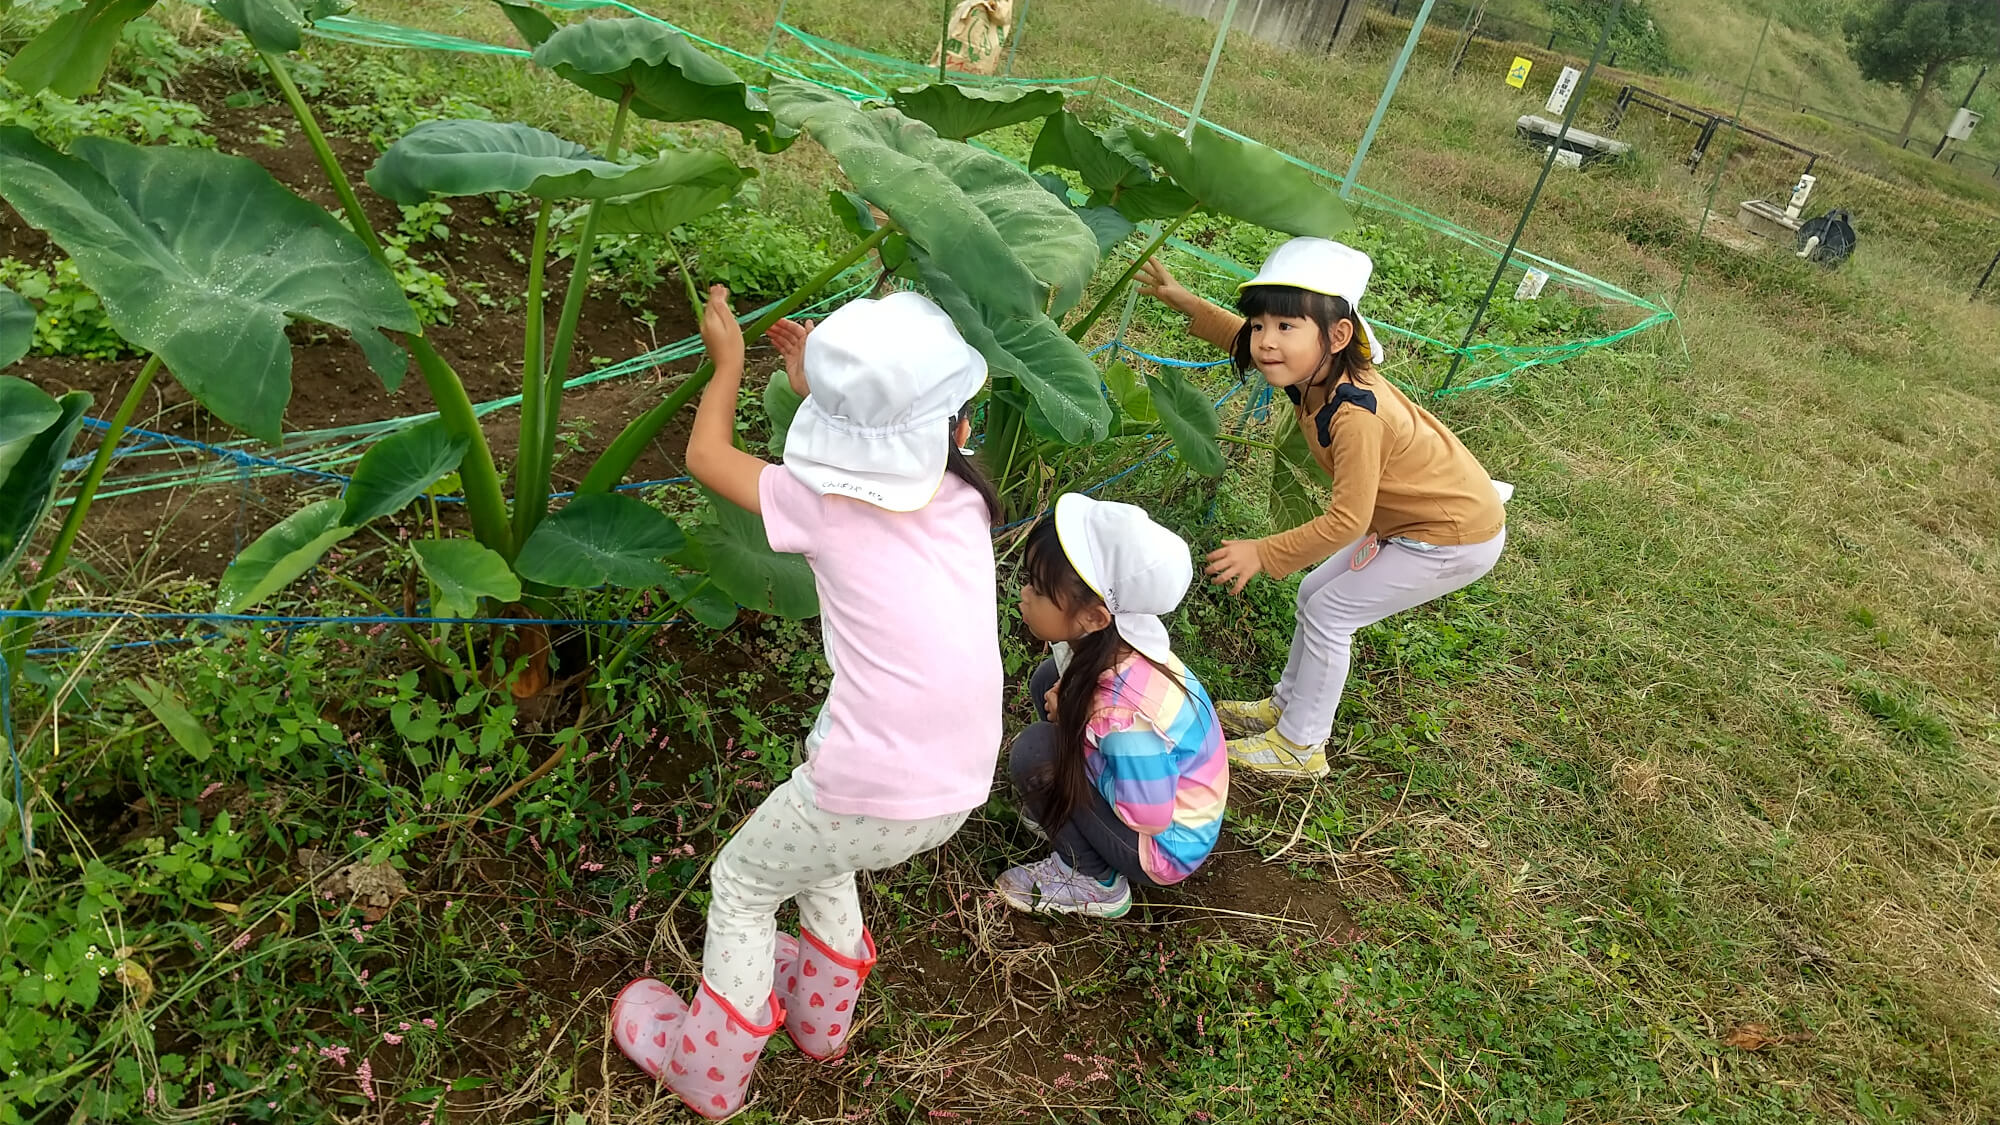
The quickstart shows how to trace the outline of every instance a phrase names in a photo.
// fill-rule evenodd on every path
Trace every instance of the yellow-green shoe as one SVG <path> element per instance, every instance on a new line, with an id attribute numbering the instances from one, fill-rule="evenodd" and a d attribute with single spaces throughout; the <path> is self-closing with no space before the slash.
<path id="1" fill-rule="evenodd" d="M 1232 768 L 1240 768 L 1273 777 L 1308 778 L 1324 778 L 1330 772 L 1323 743 L 1313 747 L 1305 747 L 1292 742 L 1274 728 L 1255 736 L 1227 742 L 1227 752 Z"/>
<path id="2" fill-rule="evenodd" d="M 1215 702 L 1216 714 L 1227 732 L 1241 735 L 1257 734 L 1274 728 L 1280 720 L 1281 712 L 1272 698 L 1250 701 L 1223 700 Z"/>

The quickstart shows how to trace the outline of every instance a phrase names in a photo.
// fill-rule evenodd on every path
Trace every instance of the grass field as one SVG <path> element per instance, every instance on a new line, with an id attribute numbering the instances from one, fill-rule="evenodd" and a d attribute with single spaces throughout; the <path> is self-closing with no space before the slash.
<path id="1" fill-rule="evenodd" d="M 867 895 L 884 961 L 853 1061 L 831 1070 L 774 1049 L 746 1121 L 1543 1122 L 1989 1122 L 2000 1118 L 2000 355 L 2000 312 L 1968 298 L 1971 249 L 1878 237 L 1837 273 L 1693 235 L 1709 184 L 1645 148 L 1633 167 L 1553 177 L 1522 246 L 1673 306 L 1675 323 L 1437 407 L 1496 477 L 1516 483 L 1508 556 L 1477 587 L 1364 633 L 1329 780 L 1282 787 L 1239 778 L 1216 870 L 1118 925 L 1043 925 L 1011 916 L 984 895 L 993 874 L 1036 853 L 999 799 L 945 850 L 871 882 Z M 563 776 L 500 823 L 409 855 L 410 904 L 352 935 L 298 904 L 291 855 L 301 846 L 340 852 L 380 819 L 380 794 L 348 788 L 356 804 L 267 814 L 249 854 L 208 859 L 243 876 L 233 914 L 180 902 L 127 953 L 149 982 L 87 1009 L 100 1036 L 78 1080 L 169 1095 L 87 1115 L 91 1120 L 655 1122 L 684 1117 L 605 1045 L 601 1016 L 614 990 L 639 968 L 689 980 L 708 853 L 789 759 L 824 686 L 810 630 L 775 624 L 665 656 L 634 682 L 614 728 L 636 748 Z M 1453 222 L 1505 238 L 1540 168 L 1510 124 L 1542 97 L 1502 86 L 1503 48 L 1481 48 L 1457 78 L 1427 40 L 1371 153 L 1365 184 Z M 1205 115 L 1323 166 L 1345 168 L 1398 44 L 1379 33 L 1337 64 L 1231 41 Z M 295 649 L 218 644 L 102 677 L 157 674 L 246 741 L 304 721 L 285 688 L 372 695 L 420 708 L 390 659 L 305 635 Z M 1037 5 L 1017 74 L 1109 74 L 1185 105 L 1211 43 L 1209 26 L 1135 0 Z M 445 93 L 588 141 L 604 126 L 595 104 L 508 61 L 313 45 L 333 93 L 432 103 Z M 1283 661 L 1290 593 L 1264 579 L 1243 602 L 1203 591 L 1176 616 L 1177 648 L 1219 695 L 1260 691 Z M 1267 530 L 1260 466 L 1246 457 L 1217 485 L 1149 468 L 1106 494 L 1148 505 L 1197 546 Z M 81 923 L 147 845 L 98 836 L 49 873 L 6 881 L 8 903 Z M 813 33 L 906 58 L 928 58 L 936 13 L 824 0 L 791 0 L 786 19 Z M 115 714 L 26 720 L 85 746 L 63 767 L 115 794 L 168 744 Z M 821 201 L 837 172 L 806 144 L 763 163 L 761 208 L 809 238 L 840 240 Z M 488 4 L 374 0 L 366 15 L 512 42 Z M 752 53 L 763 44 L 770 6 L 719 0 L 659 13 Z M 1703 21 L 1655 3 L 1670 43 L 1729 59 L 1762 12 Z M 181 838 L 214 849 L 212 809 L 180 792 Z M 260 792 L 277 761 L 187 780 Z M 1782 83 L 1814 50 L 1792 30 L 1770 80 Z M 237 928 L 260 942 L 240 965 L 219 948 Z M 1138 340 L 1170 342 L 1163 320 L 1146 316 Z M 1913 199 L 1940 189 L 1901 177 Z"/>

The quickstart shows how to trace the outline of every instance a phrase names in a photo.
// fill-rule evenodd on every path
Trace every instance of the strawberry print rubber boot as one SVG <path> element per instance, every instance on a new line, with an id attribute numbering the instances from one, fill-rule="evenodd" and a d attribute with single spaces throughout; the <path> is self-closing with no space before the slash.
<path id="1" fill-rule="evenodd" d="M 802 928 L 801 941 L 781 932 L 778 936 L 776 992 L 784 1007 L 786 1031 L 801 1052 L 816 1061 L 831 1062 L 843 1056 L 857 1014 L 856 1007 L 864 982 L 877 961 L 877 950 L 871 934 L 864 928 L 862 938 L 863 950 L 859 959 L 838 953 Z"/>
<path id="2" fill-rule="evenodd" d="M 677 995 L 658 981 L 643 979 L 629 984 L 612 1006 L 613 1031 L 622 1051 L 679 1096 L 688 1107 L 709 1120 L 722 1121 L 743 1108 L 747 1087 L 766 1042 L 783 1021 L 783 1010 L 775 994 L 767 1001 L 768 1024 L 754 1025 L 704 982 L 691 1005 L 683 1008 Z M 646 1020 L 664 1030 L 665 1044 L 659 1030 L 648 1033 Z M 628 1035 L 628 1026 L 637 1032 L 635 1044 Z"/>

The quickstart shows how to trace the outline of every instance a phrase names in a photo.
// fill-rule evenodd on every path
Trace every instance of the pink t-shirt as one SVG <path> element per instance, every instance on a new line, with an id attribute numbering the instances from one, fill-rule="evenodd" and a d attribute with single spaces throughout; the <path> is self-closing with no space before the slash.
<path id="1" fill-rule="evenodd" d="M 807 743 L 807 770 L 820 807 L 830 812 L 913 820 L 960 812 L 983 805 L 991 787 L 1001 739 L 1003 676 L 999 650 L 995 566 L 987 508 L 977 491 L 948 473 L 931 503 L 916 512 L 892 512 L 852 498 L 819 495 L 778 464 L 760 474 L 760 502 L 771 549 L 806 556 L 815 572 L 826 658 L 834 674 L 829 694 Z"/>

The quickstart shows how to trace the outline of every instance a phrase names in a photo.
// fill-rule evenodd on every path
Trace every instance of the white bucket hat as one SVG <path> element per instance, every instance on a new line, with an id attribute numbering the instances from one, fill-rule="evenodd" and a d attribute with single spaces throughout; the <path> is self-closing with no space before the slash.
<path id="1" fill-rule="evenodd" d="M 928 299 L 912 292 L 897 292 L 880 299 L 856 299 L 830 315 L 806 337 L 804 371 L 811 392 L 794 417 L 787 432 L 784 462 L 788 470 L 819 494 L 848 496 L 891 511 L 915 511 L 929 504 L 944 476 L 951 420 L 977 393 L 988 375 L 984 357 L 964 341 L 948 315 Z"/>
<path id="2" fill-rule="evenodd" d="M 1354 313 L 1370 351 L 1372 363 L 1379 366 L 1384 358 L 1378 335 L 1358 311 L 1359 302 L 1372 275 L 1373 263 L 1367 254 L 1341 243 L 1318 237 L 1296 237 L 1282 244 L 1268 257 L 1255 277 L 1239 286 L 1239 290 L 1255 286 L 1288 286 L 1345 299 Z"/>
<path id="3" fill-rule="evenodd" d="M 1120 636 L 1137 651 L 1163 664 L 1171 658 L 1170 637 L 1159 616 L 1177 608 L 1193 579 L 1193 568 L 1189 547 L 1180 537 L 1152 520 L 1145 511 L 1133 505 L 1099 500 L 1072 492 L 1059 497 L 1055 506 L 1056 533 L 1067 558 L 1087 585 L 1105 600 Z"/>

